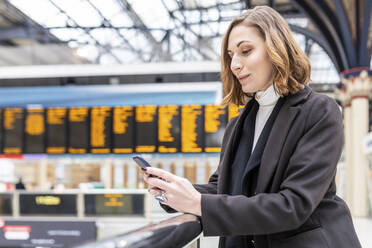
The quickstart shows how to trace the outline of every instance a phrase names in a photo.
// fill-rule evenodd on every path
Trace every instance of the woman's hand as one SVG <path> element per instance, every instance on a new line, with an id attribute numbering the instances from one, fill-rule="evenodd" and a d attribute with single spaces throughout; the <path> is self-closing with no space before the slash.
<path id="1" fill-rule="evenodd" d="M 186 213 L 190 213 L 201 217 L 201 195 L 193 186 L 187 179 L 174 175 L 164 170 L 156 168 L 151 167 L 147 167 L 145 173 L 144 179 L 150 186 L 150 194 L 155 195 L 163 191 L 168 201 L 161 203 L 167 205 L 180 212 Z M 149 176 L 154 175 L 159 178 Z"/>

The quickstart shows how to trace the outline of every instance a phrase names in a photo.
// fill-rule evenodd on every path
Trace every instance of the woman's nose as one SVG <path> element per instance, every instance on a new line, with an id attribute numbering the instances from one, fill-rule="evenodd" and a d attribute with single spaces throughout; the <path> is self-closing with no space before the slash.
<path id="1" fill-rule="evenodd" d="M 235 72 L 239 71 L 242 67 L 242 65 L 240 61 L 234 56 L 233 56 L 231 61 L 231 65 L 230 67 L 233 72 Z"/>

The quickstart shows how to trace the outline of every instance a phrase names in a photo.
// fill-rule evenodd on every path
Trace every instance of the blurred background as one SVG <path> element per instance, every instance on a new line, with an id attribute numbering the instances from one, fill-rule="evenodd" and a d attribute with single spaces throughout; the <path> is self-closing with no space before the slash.
<path id="1" fill-rule="evenodd" d="M 192 183 L 205 183 L 218 166 L 221 141 L 227 123 L 242 106 L 220 106 L 223 94 L 220 72 L 221 39 L 231 20 L 248 8 L 260 5 L 269 5 L 281 13 L 290 26 L 296 40 L 310 59 L 312 70 L 310 87 L 315 91 L 336 99 L 344 116 L 345 140 L 344 152 L 339 162 L 337 176 L 338 195 L 348 202 L 363 247 L 372 247 L 372 239 L 368 231 L 372 228 L 371 210 L 372 202 L 372 137 L 368 134 L 372 126 L 371 112 L 372 68 L 372 0 L 335 0 L 331 1 L 289 0 L 55 0 L 0 0 L 0 247 L 67 247 L 89 240 L 100 240 L 169 218 L 152 198 L 147 195 L 147 186 L 142 180 L 142 173 L 131 159 L 135 155 L 141 155 L 153 165 L 189 179 Z M 201 247 L 217 247 L 217 238 L 200 237 Z"/>

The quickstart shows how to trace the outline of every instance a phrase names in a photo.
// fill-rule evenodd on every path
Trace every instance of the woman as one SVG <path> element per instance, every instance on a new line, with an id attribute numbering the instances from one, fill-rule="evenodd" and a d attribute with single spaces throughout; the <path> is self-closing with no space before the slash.
<path id="1" fill-rule="evenodd" d="M 354 248 L 361 247 L 355 232 L 349 211 L 345 203 L 335 195 L 335 175 L 343 144 L 343 131 L 341 114 L 335 101 L 326 96 L 315 93 L 306 85 L 309 81 L 310 67 L 308 59 L 296 43 L 284 19 L 274 10 L 268 7 L 261 6 L 247 11 L 232 21 L 223 39 L 222 50 L 222 79 L 226 94 L 224 104 L 246 104 L 243 112 L 229 122 L 224 135 L 218 170 L 211 177 L 207 185 L 192 185 L 187 180 L 160 169 L 148 168 L 145 174 L 145 181 L 151 186 L 150 193 L 155 195 L 164 190 L 166 199 L 163 207 L 169 211 L 179 211 L 200 216 L 205 236 L 220 236 L 220 247 L 293 248 Z M 166 180 L 149 177 L 150 173 Z"/>

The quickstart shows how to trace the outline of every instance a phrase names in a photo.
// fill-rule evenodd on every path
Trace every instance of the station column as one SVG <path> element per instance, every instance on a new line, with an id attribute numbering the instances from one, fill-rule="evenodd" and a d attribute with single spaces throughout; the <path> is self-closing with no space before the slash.
<path id="1" fill-rule="evenodd" d="M 344 185 L 344 196 L 345 200 L 350 208 L 352 209 L 352 181 L 353 164 L 352 159 L 352 131 L 352 127 L 351 104 L 351 98 L 349 92 L 347 92 L 346 87 L 340 90 L 336 90 L 336 94 L 337 98 L 341 103 L 343 107 L 343 124 L 344 128 L 345 146 L 344 152 L 345 162 L 346 177 L 346 181 Z"/>
<path id="2" fill-rule="evenodd" d="M 363 217 L 368 215 L 368 189 L 367 184 L 368 176 L 368 161 L 367 157 L 363 152 L 363 139 L 368 134 L 369 124 L 369 100 L 371 89 L 371 78 L 366 71 L 363 71 L 358 74 L 343 78 L 343 82 L 345 86 L 346 92 L 344 111 L 345 133 L 345 147 L 347 159 L 346 160 L 347 168 L 346 199 L 353 215 Z M 350 96 L 351 108 L 347 106 L 347 97 Z"/>

